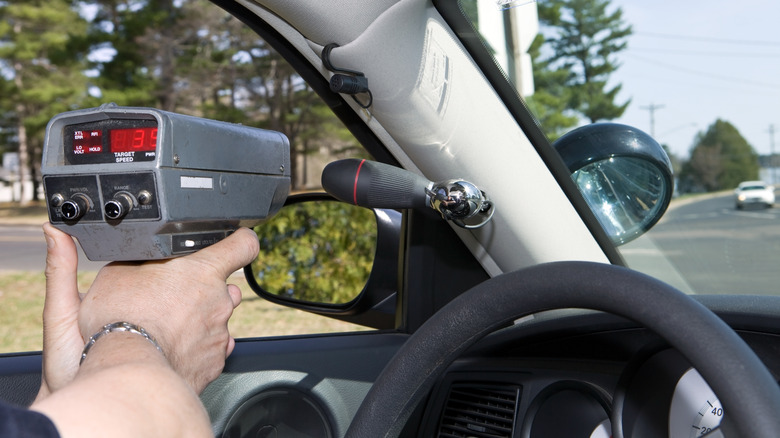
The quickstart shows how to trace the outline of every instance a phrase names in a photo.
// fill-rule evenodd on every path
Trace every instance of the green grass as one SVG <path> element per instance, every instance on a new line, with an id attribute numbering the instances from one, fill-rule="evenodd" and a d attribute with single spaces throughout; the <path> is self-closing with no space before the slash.
<path id="1" fill-rule="evenodd" d="M 0 353 L 40 350 L 42 345 L 42 326 L 41 317 L 45 288 L 45 278 L 43 272 L 17 272 L 0 270 Z M 229 323 L 231 334 L 237 338 L 356 331 L 368 328 L 343 322 L 274 304 L 260 298 L 250 289 L 242 275 L 235 275 L 228 280 L 241 288 L 243 296 L 242 304 L 236 309 Z M 0 224 L 29 224 L 40 225 L 48 219 L 45 205 L 41 202 L 23 206 L 16 203 L 0 203 Z M 79 273 L 79 290 L 85 293 L 96 276 L 96 272 Z"/>
<path id="2" fill-rule="evenodd" d="M 39 225 L 48 220 L 47 210 L 45 204 L 39 201 L 22 206 L 18 203 L 6 202 L 0 202 L 0 223 L 12 223 L 35 224 Z"/>
<path id="3" fill-rule="evenodd" d="M 41 350 L 42 341 L 42 328 L 41 317 L 45 287 L 45 278 L 42 272 L 0 272 L 0 353 Z M 239 286 L 243 294 L 242 304 L 236 309 L 229 323 L 231 334 L 237 338 L 354 331 L 366 328 L 273 304 L 260 298 L 253 293 L 242 276 L 236 275 L 228 280 Z M 96 274 L 94 271 L 79 274 L 79 289 L 83 292 L 87 291 Z"/>

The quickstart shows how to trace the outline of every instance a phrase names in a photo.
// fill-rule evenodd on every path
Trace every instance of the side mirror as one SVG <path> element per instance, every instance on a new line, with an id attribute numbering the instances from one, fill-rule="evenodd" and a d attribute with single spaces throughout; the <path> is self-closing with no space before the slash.
<path id="1" fill-rule="evenodd" d="M 599 123 L 580 127 L 562 136 L 553 144 L 572 174 L 574 180 L 589 206 L 615 245 L 622 245 L 638 237 L 657 223 L 666 211 L 673 193 L 673 174 L 670 160 L 660 144 L 647 134 L 633 127 L 611 123 Z"/>
<path id="2" fill-rule="evenodd" d="M 401 213 L 394 210 L 364 208 L 340 202 L 324 192 L 289 196 L 285 205 L 273 219 L 254 228 L 260 242 L 260 252 L 257 259 L 243 269 L 249 285 L 257 295 L 271 302 L 374 328 L 394 328 L 395 294 L 397 290 L 397 273 L 400 236 Z"/>

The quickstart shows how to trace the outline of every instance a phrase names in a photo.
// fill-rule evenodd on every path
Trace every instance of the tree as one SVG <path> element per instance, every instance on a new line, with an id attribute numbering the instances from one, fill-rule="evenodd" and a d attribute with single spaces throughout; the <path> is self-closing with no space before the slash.
<path id="1" fill-rule="evenodd" d="M 310 156 L 320 152 L 328 156 L 359 150 L 356 140 L 335 116 L 332 111 L 285 60 L 268 44 L 252 32 L 232 21 L 224 24 L 231 27 L 229 32 L 209 42 L 225 41 L 214 45 L 210 51 L 212 55 L 209 64 L 216 65 L 221 62 L 225 66 L 220 78 L 231 80 L 224 82 L 219 94 L 226 98 L 213 100 L 217 110 L 224 111 L 228 109 L 234 114 L 239 115 L 242 123 L 283 132 L 290 140 L 291 176 L 293 190 L 304 188 L 310 183 L 307 179 L 307 166 Z"/>
<path id="2" fill-rule="evenodd" d="M 28 195 L 24 189 L 24 181 L 32 180 L 35 188 L 39 180 L 37 173 L 43 142 L 44 129 L 49 119 L 58 113 L 70 109 L 86 97 L 86 82 L 82 73 L 84 56 L 79 50 L 86 32 L 86 23 L 71 6 L 67 0 L 35 1 L 0 4 L 0 68 L 10 79 L 11 84 L 4 84 L 7 92 L 0 95 L 0 108 L 11 111 L 16 122 L 15 133 L 17 138 L 22 186 L 21 200 L 25 202 L 37 198 L 37 189 Z"/>
<path id="3" fill-rule="evenodd" d="M 241 101 L 239 86 L 239 78 L 252 73 L 246 62 L 247 57 L 242 54 L 244 50 L 264 44 L 262 40 L 249 29 L 220 9 L 211 7 L 203 0 L 183 2 L 178 27 L 190 30 L 180 36 L 175 64 L 176 81 L 179 85 L 176 98 L 176 110 L 224 121 L 254 125 L 253 121 L 247 119 L 247 115 Z"/>
<path id="4" fill-rule="evenodd" d="M 357 143 L 328 108 L 277 52 L 249 29 L 223 11 L 206 4 L 205 0 L 58 0 L 50 2 L 39 0 L 18 4 L 0 1 L 0 108 L 3 119 L 0 135 L 18 144 L 24 163 L 39 163 L 45 125 L 56 113 L 113 102 L 125 106 L 146 106 L 280 131 L 290 138 L 293 188 L 307 185 L 305 173 L 309 155 L 324 153 L 323 162 L 332 153 L 356 150 Z M 25 179 L 29 174 L 36 183 L 35 169 L 25 167 Z M 77 12 L 91 11 L 95 14 L 84 18 Z M 109 56 L 94 56 L 101 52 Z"/>
<path id="5" fill-rule="evenodd" d="M 376 250 L 376 220 L 371 210 L 339 202 L 306 202 L 285 207 L 272 219 L 255 228 L 259 240 L 262 256 L 252 263 L 257 282 L 264 290 L 281 297 L 305 301 L 334 304 L 345 304 L 357 297 L 365 285 L 371 270 Z"/>
<path id="6" fill-rule="evenodd" d="M 0 157 L 6 152 L 18 151 L 18 145 L 16 142 L 16 132 L 17 126 L 16 117 L 14 112 L 12 103 L 7 99 L 0 97 Z M 0 96 L 9 96 L 13 89 L 13 83 L 11 78 L 5 78 L 0 73 Z"/>
<path id="7" fill-rule="evenodd" d="M 681 181 L 688 190 L 698 188 L 708 191 L 714 191 L 732 188 L 736 187 L 741 181 L 758 179 L 759 167 L 758 155 L 731 123 L 718 119 L 703 133 L 699 133 L 691 152 L 691 159 L 684 164 L 681 174 Z"/>
<path id="8" fill-rule="evenodd" d="M 106 59 L 95 60 L 92 65 L 97 74 L 91 82 L 101 91 L 91 106 L 106 102 L 112 102 L 125 106 L 144 106 L 173 111 L 176 104 L 174 67 L 181 41 L 177 39 L 184 31 L 196 32 L 192 28 L 179 25 L 182 13 L 172 0 L 156 1 L 98 0 L 83 2 L 95 8 L 96 13 L 89 26 L 89 43 L 92 50 L 113 51 L 113 55 Z"/>
<path id="9" fill-rule="evenodd" d="M 557 97 L 566 99 L 566 107 L 581 114 L 592 122 L 603 120 L 610 120 L 621 116 L 629 104 L 630 100 L 620 104 L 614 102 L 621 88 L 620 84 L 608 89 L 607 84 L 611 74 L 620 66 L 613 56 L 627 47 L 627 37 L 632 34 L 632 27 L 624 23 L 621 8 L 616 8 L 613 12 L 608 13 L 609 0 L 546 0 L 538 2 L 540 23 L 546 28 L 544 45 L 551 53 L 534 61 L 546 67 L 540 74 L 556 70 L 566 72 L 561 83 L 568 92 Z M 560 90 L 550 92 L 555 96 Z M 538 77 L 535 70 L 535 82 Z M 545 88 L 537 84 L 537 88 Z"/>
<path id="10" fill-rule="evenodd" d="M 340 129 L 331 127 L 340 124 L 332 113 L 280 55 L 250 29 L 220 9 L 211 7 L 205 0 L 163 1 L 91 0 L 91 5 L 97 8 L 97 13 L 91 24 L 90 44 L 93 49 L 113 49 L 116 54 L 93 64 L 99 74 L 92 82 L 100 89 L 101 99 L 91 106 L 110 100 L 121 105 L 146 106 L 280 131 L 290 139 L 293 189 L 306 182 L 304 171 L 306 156 L 314 151 L 341 149 L 346 145 Z M 353 138 L 346 146 L 355 146 Z"/>
<path id="11" fill-rule="evenodd" d="M 564 84 L 570 73 L 564 70 L 550 68 L 551 61 L 542 59 L 540 53 L 545 40 L 543 36 L 539 33 L 529 49 L 529 54 L 533 60 L 532 66 L 535 88 L 534 94 L 526 98 L 526 103 L 529 109 L 536 117 L 543 131 L 551 141 L 555 140 L 578 124 L 578 116 L 570 109 L 568 100 L 569 90 Z"/>

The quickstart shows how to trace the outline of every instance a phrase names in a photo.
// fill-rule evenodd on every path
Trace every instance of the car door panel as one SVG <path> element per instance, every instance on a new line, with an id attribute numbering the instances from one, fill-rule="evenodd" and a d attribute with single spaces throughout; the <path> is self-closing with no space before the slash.
<path id="1" fill-rule="evenodd" d="M 316 422 L 315 411 L 320 412 L 333 436 L 342 436 L 372 383 L 408 336 L 392 332 L 366 332 L 342 335 L 285 337 L 249 340 L 238 340 L 234 352 L 228 359 L 222 375 L 208 386 L 201 396 L 211 418 L 215 434 L 220 437 L 223 431 L 233 431 L 225 436 L 254 436 L 263 427 L 274 427 L 282 434 L 287 420 L 304 429 L 307 423 Z M 301 410 L 301 406 L 315 406 L 310 410 Z M 247 433 L 247 428 L 257 429 Z"/>

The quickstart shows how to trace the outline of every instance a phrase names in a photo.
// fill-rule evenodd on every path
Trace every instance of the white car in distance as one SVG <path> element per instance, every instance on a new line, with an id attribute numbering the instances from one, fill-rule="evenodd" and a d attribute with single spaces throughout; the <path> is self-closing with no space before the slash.
<path id="1" fill-rule="evenodd" d="M 737 209 L 741 209 L 748 205 L 761 205 L 767 208 L 771 208 L 775 201 L 774 187 L 762 181 L 746 181 L 739 184 L 735 191 L 735 205 Z"/>

